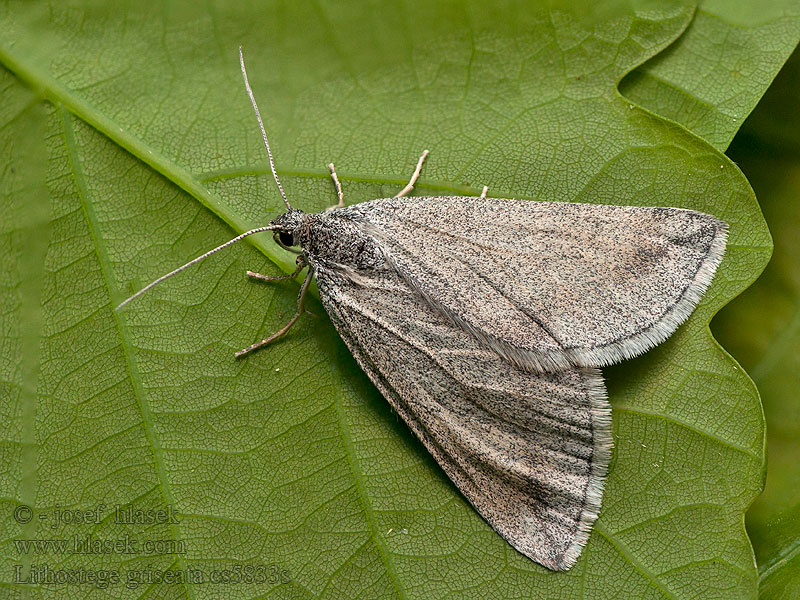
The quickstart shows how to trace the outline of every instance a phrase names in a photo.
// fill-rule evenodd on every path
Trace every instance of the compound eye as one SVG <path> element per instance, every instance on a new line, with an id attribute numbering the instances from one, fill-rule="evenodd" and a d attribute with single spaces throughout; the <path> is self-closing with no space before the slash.
<path id="1" fill-rule="evenodd" d="M 281 231 L 278 236 L 281 243 L 286 246 L 291 247 L 295 245 L 294 239 L 291 233 Z"/>

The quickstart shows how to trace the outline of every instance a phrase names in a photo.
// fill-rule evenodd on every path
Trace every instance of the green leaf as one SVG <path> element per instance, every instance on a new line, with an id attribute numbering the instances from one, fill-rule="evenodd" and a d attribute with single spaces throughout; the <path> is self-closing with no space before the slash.
<path id="1" fill-rule="evenodd" d="M 679 2 L 502 4 L 440 2 L 417 2 L 396 11 L 370 4 L 261 5 L 172 3 L 86 6 L 80 3 L 7 3 L 0 14 L 0 51 L 5 87 L 27 107 L 29 86 L 45 98 L 27 112 L 7 107 L 3 167 L 22 162 L 24 183 L 10 185 L 7 268 L 8 321 L 24 325 L 2 329 L 8 353 L 2 411 L 8 416 L 2 511 L 33 506 L 35 518 L 24 524 L 8 519 L 1 568 L 8 595 L 75 595 L 93 588 L 14 582 L 15 565 L 114 570 L 146 576 L 148 569 L 192 569 L 194 573 L 248 566 L 277 579 L 259 583 L 114 585 L 114 597 L 364 597 L 753 598 L 757 579 L 742 516 L 762 483 L 764 431 L 758 395 L 748 378 L 711 338 L 707 325 L 714 313 L 753 280 L 769 256 L 770 240 L 751 190 L 736 166 L 701 139 L 620 97 L 615 85 L 628 72 L 668 46 L 691 22 L 693 6 Z M 296 288 L 291 282 L 265 286 L 246 281 L 245 269 L 277 273 L 264 254 L 286 271 L 294 262 L 267 239 L 233 247 L 165 284 L 119 314 L 111 307 L 155 277 L 280 211 L 254 118 L 241 84 L 236 60 L 241 43 L 289 198 L 304 210 L 321 210 L 335 199 L 325 165 L 334 160 L 350 203 L 393 194 L 403 185 L 423 147 L 431 150 L 418 194 L 478 192 L 484 183 L 495 197 L 686 207 L 713 213 L 731 224 L 730 246 L 713 285 L 691 319 L 666 343 L 644 356 L 607 370 L 614 420 L 615 451 L 600 519 L 578 565 L 565 574 L 548 572 L 512 550 L 470 507 L 359 370 L 317 303 L 285 340 L 241 362 L 231 353 L 278 329 L 294 312 Z M 164 541 L 153 554 L 23 552 L 14 540 L 86 538 Z M 177 510 L 177 523 L 129 524 L 114 521 L 112 506 Z M 106 505 L 99 523 L 55 523 L 57 511 L 97 508 Z M 14 149 L 29 138 L 30 148 L 47 145 L 46 177 Z M 37 236 L 25 228 L 46 208 L 50 220 Z"/>
<path id="2" fill-rule="evenodd" d="M 800 55 L 796 52 L 731 146 L 730 153 L 750 179 L 757 194 L 776 243 L 773 258 L 759 280 L 718 315 L 714 322 L 714 331 L 752 376 L 762 396 L 767 423 L 768 470 L 764 492 L 747 512 L 747 526 L 758 558 L 760 581 L 760 597 L 765 600 L 792 599 L 800 595 L 800 450 L 800 410 L 797 393 L 800 383 L 800 244 L 797 234 L 800 223 L 800 122 L 797 115 L 798 92 L 797 84 L 800 79 Z"/>
<path id="3" fill-rule="evenodd" d="M 0 308 L 0 386 L 0 434 L 3 468 L 0 477 L 0 507 L 4 514 L 0 522 L 0 536 L 3 540 L 2 578 L 3 591 L 11 576 L 11 566 L 5 540 L 34 534 L 33 524 L 14 524 L 10 517 L 14 504 L 36 505 L 38 447 L 34 441 L 39 367 L 38 341 L 43 322 L 43 312 L 40 301 L 45 273 L 43 259 L 48 246 L 50 218 L 45 177 L 47 170 L 43 105 L 4 68 L 0 73 L 0 114 L 2 173 L 0 180 Z M 26 556 L 15 556 L 12 562 L 28 568 L 32 560 Z"/>
<path id="4" fill-rule="evenodd" d="M 768 86 L 800 40 L 800 5 L 794 0 L 776 0 L 740 2 L 725 0 L 702 0 L 695 16 L 687 30 L 675 44 L 634 71 L 622 82 L 621 91 L 625 96 L 658 113 L 681 124 L 721 150 L 725 150 Z"/>

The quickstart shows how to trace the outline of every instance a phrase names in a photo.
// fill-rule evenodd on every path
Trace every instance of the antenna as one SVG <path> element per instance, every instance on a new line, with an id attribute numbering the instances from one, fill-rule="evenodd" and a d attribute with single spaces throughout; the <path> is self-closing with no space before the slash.
<path id="1" fill-rule="evenodd" d="M 187 263 L 160 277 L 120 303 L 114 310 L 120 309 L 157 285 L 217 252 L 222 250 L 248 236 L 266 231 L 278 229 L 277 225 L 269 225 L 256 228 L 241 234 L 219 246 L 195 258 Z M 245 85 L 256 115 L 268 156 L 271 170 L 276 183 L 287 209 L 292 210 L 275 170 L 274 161 L 258 107 L 253 94 L 248 78 L 244 62 L 242 48 L 240 45 L 239 49 L 240 63 Z"/>
<path id="2" fill-rule="evenodd" d="M 219 246 L 193 259 L 187 263 L 160 277 L 143 288 L 119 304 L 114 310 L 119 310 L 127 304 L 157 285 L 217 252 L 224 249 L 248 236 L 265 231 L 277 229 L 280 226 L 272 225 L 255 228 L 241 234 Z"/>
<path id="3" fill-rule="evenodd" d="M 287 209 L 292 210 L 278 177 L 275 169 L 274 162 L 269 143 L 257 104 L 248 79 L 243 56 L 242 46 L 239 46 L 240 63 L 245 85 L 257 118 L 265 146 L 269 159 L 270 166 L 273 176 Z"/>

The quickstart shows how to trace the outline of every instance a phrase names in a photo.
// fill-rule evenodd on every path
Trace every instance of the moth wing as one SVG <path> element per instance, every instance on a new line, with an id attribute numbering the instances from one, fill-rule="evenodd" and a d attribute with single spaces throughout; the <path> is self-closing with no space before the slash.
<path id="1" fill-rule="evenodd" d="M 370 275 L 340 272 L 317 266 L 317 281 L 323 305 L 358 363 L 471 504 L 512 546 L 536 562 L 555 570 L 567 570 L 578 558 L 599 511 L 605 476 L 611 453 L 610 412 L 602 379 L 597 369 L 573 369 L 551 374 L 532 373 L 514 366 L 482 345 L 428 304 L 393 271 Z"/>
<path id="2" fill-rule="evenodd" d="M 593 367 L 606 365 L 640 354 L 666 339 L 691 313 L 713 277 L 725 249 L 727 224 L 707 214 L 675 208 L 657 208 L 451 197 L 414 197 L 371 201 L 349 208 L 371 237 L 375 237 L 406 282 L 488 346 L 522 367 L 551 371 L 572 366 Z"/>

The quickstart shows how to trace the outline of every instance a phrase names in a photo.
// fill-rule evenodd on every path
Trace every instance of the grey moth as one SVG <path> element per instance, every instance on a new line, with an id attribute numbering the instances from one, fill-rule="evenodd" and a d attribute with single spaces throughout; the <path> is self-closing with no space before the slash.
<path id="1" fill-rule="evenodd" d="M 725 251 L 727 224 L 711 215 L 677 208 L 616 206 L 503 199 L 480 197 L 405 197 L 415 184 L 427 152 L 422 156 L 408 186 L 395 196 L 346 207 L 335 170 L 329 165 L 340 204 L 321 213 L 309 214 L 291 207 L 284 194 L 240 53 L 242 72 L 260 126 L 274 177 L 288 211 L 263 226 L 245 233 L 153 282 L 120 306 L 187 267 L 255 232 L 272 231 L 277 244 L 298 253 L 296 275 L 307 269 L 298 300 L 298 312 L 282 330 L 236 354 L 242 356 L 283 336 L 304 310 L 305 296 L 315 274 L 320 298 L 335 327 L 362 369 L 480 515 L 519 552 L 551 570 L 568 570 L 578 559 L 600 510 L 604 481 L 612 453 L 611 413 L 599 368 L 640 354 L 665 340 L 691 313 L 711 281 Z M 247 272 L 256 279 L 278 279 Z"/>

